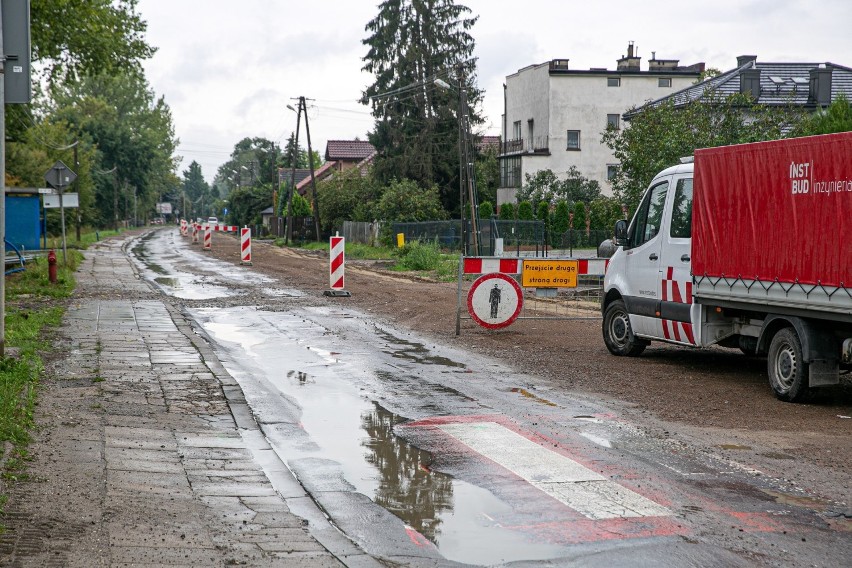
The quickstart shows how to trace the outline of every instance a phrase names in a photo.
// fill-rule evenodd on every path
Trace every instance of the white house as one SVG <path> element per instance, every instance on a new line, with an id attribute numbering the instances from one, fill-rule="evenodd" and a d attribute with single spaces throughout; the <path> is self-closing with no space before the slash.
<path id="1" fill-rule="evenodd" d="M 504 87 L 504 108 L 500 156 L 501 180 L 496 203 L 515 202 L 515 192 L 523 183 L 526 175 L 548 168 L 562 179 L 573 165 L 585 177 L 599 182 L 605 195 L 612 193 L 608 180 L 617 165 L 611 151 L 601 143 L 601 136 L 608 124 L 621 128 L 621 115 L 630 108 L 675 92 L 696 82 L 704 69 L 704 62 L 688 66 L 678 66 L 679 60 L 658 60 L 653 52 L 647 70 L 640 70 L 641 58 L 637 56 L 632 41 L 628 46 L 627 55 L 617 60 L 616 71 L 599 68 L 584 70 L 569 70 L 568 59 L 555 59 L 541 64 L 528 66 L 507 77 Z"/>

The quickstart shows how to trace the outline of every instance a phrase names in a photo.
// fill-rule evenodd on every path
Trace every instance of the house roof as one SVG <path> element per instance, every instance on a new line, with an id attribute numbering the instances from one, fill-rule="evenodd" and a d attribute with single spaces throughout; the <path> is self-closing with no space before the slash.
<path id="1" fill-rule="evenodd" d="M 314 180 L 319 181 L 329 176 L 334 171 L 335 161 L 327 161 L 319 168 L 314 171 Z M 301 194 L 305 193 L 311 182 L 310 172 L 308 169 L 308 175 L 296 184 L 296 190 Z"/>
<path id="2" fill-rule="evenodd" d="M 292 168 L 279 168 L 279 183 L 282 185 L 289 183 L 290 177 L 292 172 Z M 296 184 L 298 184 L 306 178 L 310 176 L 310 170 L 297 168 L 295 171 L 295 176 L 294 176 Z"/>
<path id="3" fill-rule="evenodd" d="M 759 62 L 752 56 L 742 56 L 743 63 L 737 67 L 721 74 L 646 104 L 624 114 L 628 120 L 645 109 L 661 105 L 668 101 L 673 101 L 676 107 L 702 98 L 709 92 L 725 97 L 740 92 L 740 81 L 744 72 L 750 72 L 759 77 L 759 95 L 755 102 L 764 105 L 789 105 L 811 107 L 816 104 L 810 92 L 811 71 L 822 67 L 831 71 L 831 100 L 833 101 L 841 94 L 845 94 L 848 98 L 852 98 L 852 69 L 832 63 L 781 63 Z"/>
<path id="4" fill-rule="evenodd" d="M 326 147 L 325 160 L 328 161 L 359 161 L 364 159 L 371 155 L 375 150 L 374 146 L 368 141 L 356 140 L 329 140 Z"/>
<path id="5" fill-rule="evenodd" d="M 488 135 L 480 137 L 480 138 L 476 145 L 479 152 L 483 152 L 488 148 L 494 148 L 495 150 L 499 150 L 500 144 L 500 136 L 496 135 Z"/>

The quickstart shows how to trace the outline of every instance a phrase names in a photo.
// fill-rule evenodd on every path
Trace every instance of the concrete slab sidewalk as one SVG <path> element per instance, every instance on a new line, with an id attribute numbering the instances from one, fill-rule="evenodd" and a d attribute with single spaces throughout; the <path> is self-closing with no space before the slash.
<path id="1" fill-rule="evenodd" d="M 53 363 L 40 395 L 37 420 L 41 427 L 32 446 L 31 481 L 7 484 L 6 533 L 0 536 L 0 564 L 11 566 L 301 566 L 380 566 L 329 524 L 259 432 L 238 386 L 177 308 L 140 280 L 122 250 L 124 239 L 106 240 L 89 250 L 78 274 L 78 289 L 61 328 L 63 357 Z"/>

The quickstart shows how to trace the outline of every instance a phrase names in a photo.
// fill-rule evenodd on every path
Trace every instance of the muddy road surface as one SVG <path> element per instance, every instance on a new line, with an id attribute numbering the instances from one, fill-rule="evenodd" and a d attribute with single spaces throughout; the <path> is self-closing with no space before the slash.
<path id="1" fill-rule="evenodd" d="M 349 262 L 345 273 L 349 299 L 322 296 L 328 285 L 328 256 L 254 242 L 252 266 L 241 266 L 237 237 L 217 233 L 209 252 L 169 227 L 143 235 L 127 247 L 143 277 L 153 282 L 174 305 L 187 312 L 240 386 L 271 445 L 336 526 L 371 555 L 409 565 L 516 565 L 841 566 L 852 552 L 852 508 L 849 504 L 851 475 L 852 391 L 848 384 L 827 390 L 808 405 L 790 405 L 775 400 L 766 384 L 765 361 L 721 349 L 701 351 L 654 345 L 638 359 L 613 358 L 602 344 L 599 321 L 521 320 L 500 331 L 484 330 L 468 319 L 455 335 L 456 285 L 401 276 L 368 262 Z"/>

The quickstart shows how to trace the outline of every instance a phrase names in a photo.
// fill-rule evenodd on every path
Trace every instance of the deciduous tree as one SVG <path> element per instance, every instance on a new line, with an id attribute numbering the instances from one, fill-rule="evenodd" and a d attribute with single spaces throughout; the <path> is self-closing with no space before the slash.
<path id="1" fill-rule="evenodd" d="M 630 119 L 628 127 L 621 130 L 607 129 L 601 139 L 613 152 L 620 165 L 612 181 L 615 196 L 632 210 L 655 174 L 667 167 L 677 164 L 681 157 L 692 155 L 696 148 L 701 148 L 782 138 L 803 118 L 803 111 L 792 106 L 771 107 L 756 104 L 748 94 L 736 94 L 725 97 L 707 91 L 702 98 L 678 107 L 671 101 L 645 108 Z"/>

